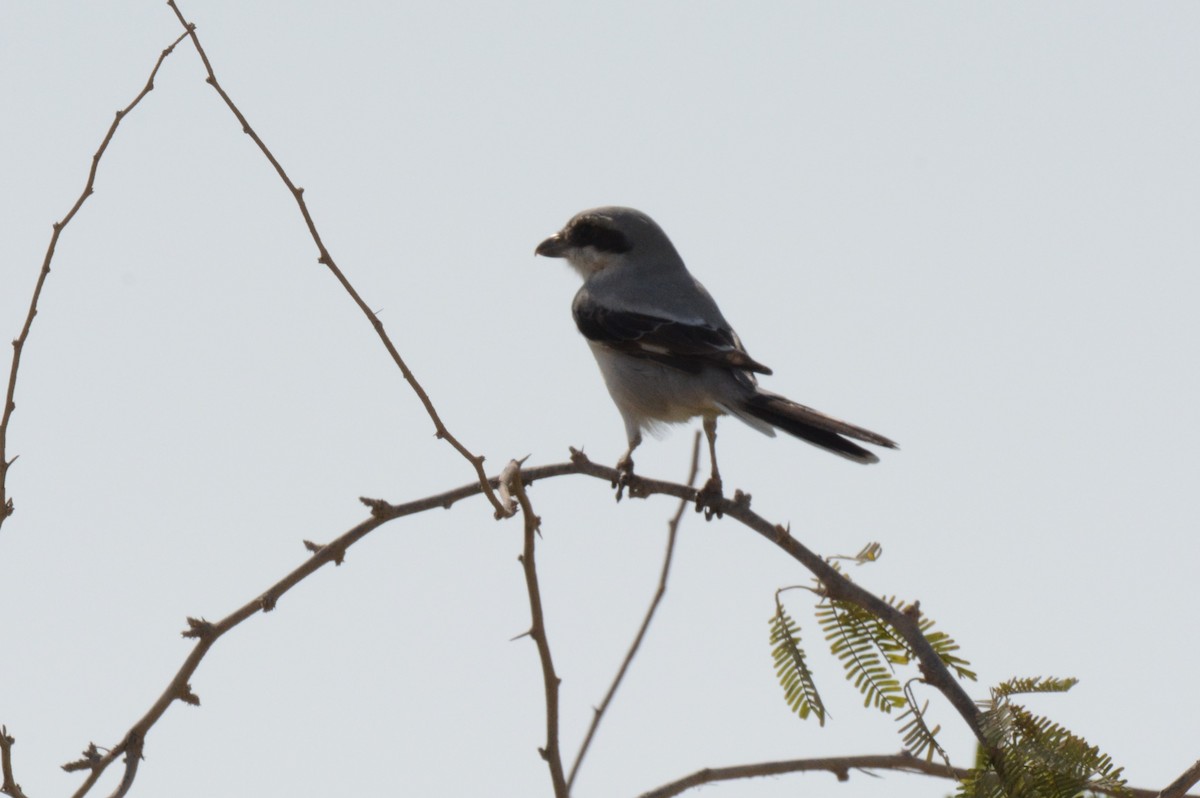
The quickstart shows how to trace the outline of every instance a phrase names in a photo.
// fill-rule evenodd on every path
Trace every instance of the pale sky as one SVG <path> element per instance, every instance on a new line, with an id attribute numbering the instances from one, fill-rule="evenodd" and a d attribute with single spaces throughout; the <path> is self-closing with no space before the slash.
<path id="1" fill-rule="evenodd" d="M 878 540 L 884 559 L 851 575 L 876 593 L 916 599 L 980 672 L 972 696 L 1011 676 L 1078 676 L 1074 692 L 1029 702 L 1116 758 L 1135 786 L 1160 789 L 1200 756 L 1200 699 L 1189 687 L 1196 659 L 1197 466 L 1200 255 L 1200 4 L 1182 3 L 416 3 L 186 2 L 220 80 L 299 184 L 332 255 L 383 322 L 453 432 L 495 472 L 512 457 L 559 463 L 572 445 L 611 465 L 625 448 L 623 426 L 568 310 L 578 276 L 532 249 L 581 208 L 611 203 L 638 207 L 659 221 L 756 358 L 775 370 L 764 386 L 897 439 L 903 448 L 865 469 L 783 436 L 771 439 L 726 419 L 718 442 L 726 488 L 752 492 L 756 509 L 823 555 L 850 554 Z M 367 516 L 358 495 L 403 502 L 473 481 L 471 467 L 442 441 L 361 314 L 320 264 L 291 196 L 209 86 L 191 45 L 180 45 L 105 154 L 94 195 L 63 235 L 21 370 L 9 440 L 14 514 L 0 530 L 0 720 L 14 737 L 17 778 L 30 796 L 70 795 L 83 779 L 57 769 L 88 744 L 115 745 L 164 688 L 192 647 L 178 636 L 187 616 L 224 617 L 305 559 L 301 540 L 329 541 Z M 541 676 L 528 628 L 519 520 L 497 523 L 481 499 L 391 523 L 215 645 L 191 682 L 203 706 L 174 705 L 150 734 L 133 796 L 548 795 Z M 823 729 L 789 713 L 773 671 L 767 625 L 777 587 L 809 582 L 807 572 L 739 524 L 687 514 L 665 602 L 578 778 L 578 798 L 634 796 L 698 769 L 768 760 L 899 751 L 898 723 L 868 710 L 824 648 L 808 598 L 787 593 L 832 717 Z M 113 112 L 130 101 L 180 27 L 164 3 L 5 4 L 0 11 L 0 329 L 18 334 L 53 223 L 72 206 Z M 550 638 L 562 684 L 563 748 L 572 755 L 654 592 L 673 499 L 615 502 L 602 482 L 576 476 L 539 483 L 529 493 L 544 526 L 538 555 Z M 921 777 L 809 774 L 703 788 L 703 796 L 946 796 L 953 785 Z M 639 471 L 682 480 L 693 433 L 681 427 L 638 450 Z M 969 765 L 973 738 L 946 702 L 930 690 L 931 716 L 956 764 Z M 111 793 L 119 765 L 92 794 Z"/>

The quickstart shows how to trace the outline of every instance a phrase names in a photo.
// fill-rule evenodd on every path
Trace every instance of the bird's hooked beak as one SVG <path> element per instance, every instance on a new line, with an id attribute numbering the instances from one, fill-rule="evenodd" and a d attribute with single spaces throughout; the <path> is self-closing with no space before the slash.
<path id="1" fill-rule="evenodd" d="M 560 232 L 546 239 L 539 244 L 535 250 L 535 255 L 558 258 L 565 257 L 568 245 L 562 233 Z"/>

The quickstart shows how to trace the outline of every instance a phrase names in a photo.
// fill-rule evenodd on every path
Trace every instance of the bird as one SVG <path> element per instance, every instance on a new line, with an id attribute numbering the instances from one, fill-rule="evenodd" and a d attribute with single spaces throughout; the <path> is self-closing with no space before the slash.
<path id="1" fill-rule="evenodd" d="M 710 478 L 698 495 L 697 502 L 722 496 L 722 484 L 716 456 L 716 425 L 719 416 L 730 415 L 770 437 L 778 429 L 847 460 L 863 464 L 877 463 L 878 455 L 853 441 L 894 449 L 899 446 L 887 437 L 830 416 L 758 386 L 757 375 L 771 375 L 773 371 L 750 355 L 708 291 L 693 277 L 666 233 L 645 213 L 628 207 L 606 206 L 580 211 L 559 231 L 537 244 L 534 255 L 564 259 L 584 280 L 572 303 L 573 320 L 591 349 L 612 398 L 624 422 L 628 447 L 617 464 L 620 484 L 629 484 L 633 476 L 633 451 L 642 443 L 642 431 L 656 433 L 661 426 L 702 417 L 711 467 Z"/>

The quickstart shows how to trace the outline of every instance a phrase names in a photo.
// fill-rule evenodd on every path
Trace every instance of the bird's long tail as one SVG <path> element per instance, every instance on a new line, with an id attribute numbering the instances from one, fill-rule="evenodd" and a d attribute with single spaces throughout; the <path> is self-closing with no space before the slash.
<path id="1" fill-rule="evenodd" d="M 867 464 L 878 462 L 878 457 L 872 452 L 852 442 L 843 436 L 888 448 L 898 448 L 896 443 L 883 436 L 865 429 L 831 417 L 813 409 L 794 402 L 780 395 L 760 389 L 755 393 L 745 398 L 737 409 L 742 414 L 770 425 L 828 451 L 856 462 Z"/>

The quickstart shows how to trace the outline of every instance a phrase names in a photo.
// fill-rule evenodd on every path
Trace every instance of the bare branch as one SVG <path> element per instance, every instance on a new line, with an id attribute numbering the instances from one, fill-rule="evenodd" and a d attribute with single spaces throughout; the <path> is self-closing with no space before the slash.
<path id="1" fill-rule="evenodd" d="M 90 169 L 84 189 L 66 215 L 59 221 L 53 222 L 52 233 L 34 289 L 25 321 L 18 337 L 12 341 L 13 353 L 3 410 L 0 414 L 0 526 L 14 511 L 13 500 L 7 495 L 6 478 L 8 470 L 17 458 L 7 459 L 7 434 L 10 418 L 15 409 L 15 389 L 22 353 L 29 336 L 37 310 L 38 303 L 50 269 L 60 235 L 86 201 L 94 192 L 95 181 L 100 161 L 121 122 L 154 87 L 154 80 L 163 62 L 173 51 L 175 47 L 187 34 L 183 33 L 160 53 L 143 88 L 126 107 L 118 111 L 99 147 L 93 155 Z"/>
<path id="2" fill-rule="evenodd" d="M 132 740 L 143 741 L 150 729 L 175 700 L 194 703 L 189 681 L 207 652 L 224 634 L 257 613 L 271 610 L 282 596 L 321 567 L 340 558 L 352 545 L 388 521 L 436 508 L 448 508 L 460 500 L 482 493 L 480 484 L 474 483 L 402 504 L 391 504 L 380 499 L 361 499 L 370 509 L 370 517 L 324 546 L 319 546 L 306 561 L 258 596 L 216 623 L 189 617 L 185 636 L 197 639 L 195 646 L 162 694 L 141 719 L 136 722 L 122 742 L 99 758 L 88 757 L 86 763 L 73 763 L 71 767 L 91 770 L 87 779 L 73 795 L 79 798 L 87 793 L 109 765 L 128 750 Z M 927 680 L 945 694 L 957 708 L 964 700 L 976 714 L 960 713 L 977 736 L 981 735 L 976 709 L 921 634 L 916 621 L 848 580 L 792 537 L 784 526 L 774 525 L 751 511 L 745 494 L 737 492 L 733 499 L 720 498 L 713 501 L 723 514 L 751 528 L 809 568 L 821 580 L 827 595 L 863 606 L 897 630 L 918 655 Z M 513 480 L 513 487 L 520 485 L 519 502 L 532 482 L 570 474 L 586 475 L 610 484 L 619 477 L 616 469 L 591 462 L 584 454 L 572 450 L 572 461 L 520 470 L 520 479 Z M 692 503 L 698 492 L 691 486 L 638 476 L 638 496 L 662 494 Z M 526 496 L 522 508 L 535 533 L 535 519 Z M 556 735 L 545 750 L 559 758 Z M 559 762 L 556 789 L 566 787 Z M 492 478 L 489 486 L 493 491 L 498 481 Z"/>
<path id="3" fill-rule="evenodd" d="M 947 668 L 919 629 L 917 613 L 904 613 L 847 579 L 822 558 L 795 539 L 784 525 L 773 524 L 752 511 L 747 494 L 737 491 L 733 498 L 714 498 L 710 503 L 713 508 L 755 531 L 802 564 L 820 580 L 827 596 L 853 603 L 866 609 L 894 628 L 908 643 L 916 654 L 925 680 L 943 693 L 967 723 L 981 743 L 988 747 L 980 725 L 980 711 Z M 522 473 L 526 485 L 538 480 L 569 474 L 582 474 L 613 483 L 620 477 L 616 469 L 592 462 L 581 452 L 572 449 L 572 460 L 567 463 L 524 469 Z M 695 501 L 698 492 L 690 486 L 638 476 L 636 496 L 641 497 L 659 494 Z M 379 500 L 364 499 L 376 517 L 389 519 L 410 512 L 407 505 L 392 505 Z M 452 503 L 478 491 L 472 485 L 420 501 Z M 989 748 L 993 763 L 1002 761 L 1002 754 Z"/>
<path id="4" fill-rule="evenodd" d="M 401 356 L 385 330 L 382 321 L 359 294 L 336 263 L 323 242 L 303 196 L 304 188 L 296 186 L 269 148 L 251 126 L 244 115 L 218 81 L 208 57 L 195 32 L 195 25 L 186 21 L 174 0 L 168 0 L 168 4 L 184 27 L 202 61 L 207 74 L 206 82 L 214 88 L 237 119 L 242 129 L 253 141 L 268 160 L 295 200 L 318 251 L 318 262 L 326 266 L 367 318 L 394 362 L 419 399 L 434 425 L 436 438 L 445 440 L 474 467 L 481 488 L 492 504 L 496 518 L 506 517 L 512 513 L 502 504 L 493 491 L 483 467 L 484 457 L 472 453 L 447 429 L 426 392 Z"/>
<path id="5" fill-rule="evenodd" d="M 1198 760 L 1174 781 L 1159 793 L 1157 794 L 1157 798 L 1180 798 L 1193 786 L 1200 781 L 1200 760 Z"/>
<path id="6" fill-rule="evenodd" d="M 889 770 L 929 775 L 959 780 L 965 777 L 969 771 L 923 760 L 906 753 L 892 755 L 870 755 L 768 762 L 720 768 L 705 768 L 683 778 L 642 794 L 639 798 L 670 798 L 694 787 L 715 782 L 802 772 L 823 771 L 833 773 L 839 781 L 848 781 L 851 770 Z"/>
<path id="7" fill-rule="evenodd" d="M 623 679 L 645 636 L 655 613 L 665 593 L 678 530 L 684 512 L 689 503 L 689 499 L 681 499 L 678 509 L 668 523 L 668 540 L 658 586 L 640 627 L 613 681 L 600 705 L 596 708 L 587 732 L 573 763 L 567 782 L 568 791 L 572 788 L 577 774 L 603 716 Z M 693 486 L 698 470 L 701 434 L 698 430 L 694 436 L 693 450 L 687 480 L 687 486 Z"/>
<path id="8" fill-rule="evenodd" d="M 91 773 L 73 798 L 83 798 L 110 764 L 127 751 L 131 739 L 141 741 L 174 701 L 194 702 L 188 681 L 212 646 L 231 629 L 256 613 L 269 611 L 283 595 L 327 563 L 344 556 L 348 548 L 388 521 L 438 508 L 446 508 L 482 492 L 482 487 L 475 483 L 402 504 L 391 504 L 381 499 L 360 499 L 371 511 L 371 516 L 317 551 L 301 565 L 246 604 L 215 623 L 200 619 L 188 618 L 189 629 L 183 634 L 198 641 L 162 694 L 119 745 L 100 757 L 94 744 L 84 759 L 67 765 L 67 769 L 91 769 Z M 720 499 L 720 509 L 725 515 L 750 527 L 815 572 L 829 595 L 868 608 L 899 632 L 918 654 L 929 682 L 947 694 L 942 685 L 948 682 L 966 696 L 916 627 L 916 619 L 906 624 L 907 616 L 840 575 L 791 536 L 785 528 L 768 522 L 751 511 L 743 493 L 738 492 L 733 499 Z M 572 450 L 571 461 L 521 470 L 521 493 L 535 481 L 570 474 L 584 474 L 611 484 L 618 477 L 617 469 L 594 463 L 580 452 Z M 696 500 L 696 487 L 640 477 L 637 484 L 640 497 L 657 493 L 691 502 Z M 964 715 L 966 722 L 979 737 L 978 719 Z M 1139 798 L 1153 798 L 1158 792 L 1134 791 Z M 931 655 L 936 665 L 925 664 Z M 915 767 L 924 773 L 925 763 Z M 529 510 L 526 521 L 535 516 Z M 961 702 L 951 699 L 956 708 Z"/>
<path id="9" fill-rule="evenodd" d="M 960 781 L 970 773 L 967 769 L 929 761 L 906 752 L 893 755 L 872 755 L 776 761 L 720 768 L 706 768 L 642 794 L 639 798 L 670 798 L 695 787 L 716 782 L 803 772 L 823 771 L 832 773 L 841 781 L 847 781 L 852 770 L 864 771 L 885 770 L 918 774 Z M 1090 787 L 1088 792 L 1130 798 L 1160 798 L 1164 795 L 1150 790 L 1127 787 L 1118 792 Z M 1170 798 L 1200 798 L 1193 795 L 1184 796 L 1181 792 L 1173 794 Z"/>
<path id="10" fill-rule="evenodd" d="M 97 766 L 102 759 L 102 755 L 97 746 L 93 743 L 89 743 L 88 747 L 82 754 L 80 758 L 61 766 L 64 771 L 69 772 L 73 772 L 81 770 L 89 770 Z"/>
<path id="11" fill-rule="evenodd" d="M 223 635 L 255 614 L 272 610 L 280 598 L 296 585 L 326 564 L 339 561 L 349 547 L 383 523 L 385 519 L 371 517 L 342 535 L 329 544 L 318 548 L 305 562 L 263 592 L 223 619 L 214 622 L 188 617 L 188 628 L 181 635 L 198 640 L 191 652 L 163 692 L 141 719 L 134 724 L 121 743 L 100 757 L 85 764 L 71 763 L 66 769 L 91 768 L 88 777 L 74 794 L 74 798 L 81 798 L 90 791 L 107 767 L 121 755 L 126 754 L 126 778 L 136 773 L 136 762 L 140 757 L 141 746 L 149 731 L 175 700 L 194 705 L 200 703 L 188 682 L 209 650 Z M 404 515 L 442 505 L 446 500 L 444 495 L 404 505 L 399 514 Z M 471 493 L 480 493 L 479 485 L 470 485 Z M 138 755 L 131 762 L 128 756 L 134 754 L 135 743 Z"/>
<path id="12" fill-rule="evenodd" d="M 137 772 L 138 766 L 142 758 L 143 739 L 134 732 L 131 732 L 125 743 L 125 772 L 119 785 L 109 798 L 123 798 L 131 788 Z"/>
<path id="13" fill-rule="evenodd" d="M 9 735 L 5 726 L 0 726 L 0 773 L 2 773 L 2 781 L 0 781 L 0 792 L 13 798 L 28 798 L 21 789 L 20 785 L 16 783 L 12 767 L 11 752 L 15 739 Z"/>
<path id="14" fill-rule="evenodd" d="M 546 632 L 535 561 L 535 540 L 541 521 L 534 513 L 524 487 L 518 461 L 514 460 L 503 471 L 501 481 L 518 501 L 524 521 L 524 541 L 523 554 L 519 559 L 523 568 L 530 604 L 532 621 L 529 635 L 536 643 L 543 675 L 546 707 L 547 743 L 539 752 L 548 764 L 556 798 L 568 798 L 569 792 L 564 776 L 559 739 L 559 686 L 561 681 L 555 671 Z"/>

